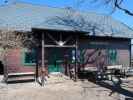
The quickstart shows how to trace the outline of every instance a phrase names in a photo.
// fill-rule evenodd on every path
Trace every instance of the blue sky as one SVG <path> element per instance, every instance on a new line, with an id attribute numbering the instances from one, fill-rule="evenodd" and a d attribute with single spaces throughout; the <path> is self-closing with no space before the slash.
<path id="1" fill-rule="evenodd" d="M 82 3 L 77 2 L 77 0 L 12 0 L 13 1 L 22 1 L 35 4 L 46 5 L 54 7 L 73 7 L 75 9 L 83 11 L 89 11 L 87 12 L 91 11 L 101 13 L 107 14 L 113 17 L 113 18 L 118 20 L 128 25 L 128 26 L 133 28 L 133 17 L 127 15 L 121 11 L 118 10 L 116 11 L 112 14 L 111 15 L 111 10 L 110 8 L 99 4 L 100 3 L 94 4 L 92 2 L 90 3 L 87 1 L 94 1 L 92 0 L 86 0 L 86 2 L 81 4 Z M 124 2 L 124 5 L 121 5 L 133 11 L 133 0 L 124 0 L 127 2 Z M 0 0 L 0 4 L 4 4 L 4 1 L 6 0 Z M 11 1 L 11 0 L 7 0 L 10 1 Z"/>

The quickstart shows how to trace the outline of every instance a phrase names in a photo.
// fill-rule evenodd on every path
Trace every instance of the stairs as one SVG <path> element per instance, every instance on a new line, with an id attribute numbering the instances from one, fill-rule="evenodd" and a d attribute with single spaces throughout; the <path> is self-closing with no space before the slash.
<path id="1" fill-rule="evenodd" d="M 23 82 L 34 81 L 35 79 L 35 73 L 33 72 L 28 72 L 24 73 L 9 73 L 6 80 L 7 83 L 12 83 Z"/>
<path id="2" fill-rule="evenodd" d="M 8 74 L 8 78 L 6 79 L 6 83 L 15 83 L 26 82 L 35 81 L 35 73 L 33 72 L 27 72 L 25 73 L 10 73 Z M 63 74 L 59 72 L 53 72 L 48 75 L 51 77 L 47 78 L 46 76 L 47 82 L 46 80 L 46 84 L 56 84 L 63 83 L 67 82 L 72 81 L 68 76 L 66 76 Z"/>

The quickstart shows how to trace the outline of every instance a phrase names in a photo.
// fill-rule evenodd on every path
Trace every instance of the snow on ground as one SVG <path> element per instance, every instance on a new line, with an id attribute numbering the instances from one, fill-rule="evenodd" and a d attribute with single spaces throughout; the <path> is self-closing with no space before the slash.
<path id="1" fill-rule="evenodd" d="M 100 86 L 88 81 L 87 80 L 83 81 L 78 80 L 77 82 L 73 82 L 73 81 L 63 76 L 50 76 L 50 77 L 44 87 L 41 87 L 38 83 L 34 82 L 24 83 L 6 84 L 1 82 L 0 85 L 0 100 L 124 100 L 122 96 L 123 95 L 121 95 L 117 93 L 113 93 L 112 95 L 108 95 L 112 92 L 111 90 Z M 2 76 L 0 79 L 2 80 Z M 132 86 L 133 88 L 133 85 Z"/>

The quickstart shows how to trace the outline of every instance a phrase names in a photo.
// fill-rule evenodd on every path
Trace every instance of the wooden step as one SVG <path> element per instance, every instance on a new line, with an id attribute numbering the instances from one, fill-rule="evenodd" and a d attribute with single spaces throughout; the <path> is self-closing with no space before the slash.
<path id="1" fill-rule="evenodd" d="M 35 73 L 33 72 L 27 72 L 25 73 L 9 73 L 7 78 L 6 82 L 14 82 L 17 81 L 15 82 L 22 81 L 35 80 Z"/>
<path id="2" fill-rule="evenodd" d="M 12 82 L 25 81 L 35 80 L 35 78 L 30 76 L 25 76 L 27 77 L 15 77 L 9 78 L 8 77 L 7 82 Z"/>
<path id="3" fill-rule="evenodd" d="M 8 78 L 12 77 L 16 77 L 27 76 L 34 76 L 36 74 L 33 72 L 28 72 L 24 73 L 10 73 L 8 74 Z"/>
<path id="4" fill-rule="evenodd" d="M 22 73 L 23 72 L 19 73 L 10 73 L 7 75 L 31 75 L 32 73 L 32 75 L 36 73 L 34 72 L 26 72 Z"/>

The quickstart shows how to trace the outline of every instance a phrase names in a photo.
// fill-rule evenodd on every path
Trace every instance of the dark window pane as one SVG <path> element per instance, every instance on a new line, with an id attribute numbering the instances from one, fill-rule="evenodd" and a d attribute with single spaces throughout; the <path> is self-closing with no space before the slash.
<path id="1" fill-rule="evenodd" d="M 25 52 L 25 58 L 24 59 L 25 63 L 35 63 L 35 59 L 36 55 L 35 50 L 33 50 L 29 52 Z"/>

